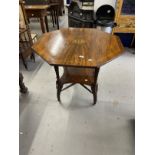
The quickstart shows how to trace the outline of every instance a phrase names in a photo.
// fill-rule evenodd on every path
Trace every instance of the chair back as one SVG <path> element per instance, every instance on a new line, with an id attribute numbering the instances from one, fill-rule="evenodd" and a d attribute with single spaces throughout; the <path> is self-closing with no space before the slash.
<path id="1" fill-rule="evenodd" d="M 29 40 L 31 43 L 32 44 L 31 32 L 30 29 L 27 18 L 24 6 L 24 4 L 23 0 L 20 0 L 19 3 L 19 33 L 20 41 L 22 39 L 23 40 L 27 40 L 27 42 L 29 37 Z M 25 38 L 25 33 L 27 33 L 26 37 Z"/>
<path id="2" fill-rule="evenodd" d="M 24 7 L 24 2 L 21 0 L 19 2 L 19 28 L 27 28 L 28 22 L 26 14 Z"/>
<path id="3" fill-rule="evenodd" d="M 25 59 L 30 56 L 35 60 L 35 58 L 32 50 L 31 47 L 33 44 L 33 40 L 31 36 L 31 34 L 30 27 L 29 27 L 27 18 L 24 6 L 24 4 L 23 0 L 20 0 L 19 3 L 19 55 L 22 60 L 25 67 L 27 70 L 27 65 Z"/>

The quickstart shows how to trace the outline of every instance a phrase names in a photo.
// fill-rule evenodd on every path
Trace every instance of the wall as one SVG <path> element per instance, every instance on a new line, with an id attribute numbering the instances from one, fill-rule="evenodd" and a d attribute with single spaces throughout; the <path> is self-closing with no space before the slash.
<path id="1" fill-rule="evenodd" d="M 114 7 L 115 9 L 115 6 L 116 0 L 95 0 L 94 7 L 94 11 L 96 11 L 101 5 L 108 4 Z"/>
<path id="2" fill-rule="evenodd" d="M 104 4 L 108 4 L 113 6 L 115 9 L 115 4 L 117 0 L 93 0 L 95 1 L 94 4 L 94 10 L 96 11 L 98 7 Z M 66 0 L 64 0 L 64 4 L 66 5 Z"/>
<path id="3" fill-rule="evenodd" d="M 66 5 L 66 0 L 64 0 L 64 5 Z"/>

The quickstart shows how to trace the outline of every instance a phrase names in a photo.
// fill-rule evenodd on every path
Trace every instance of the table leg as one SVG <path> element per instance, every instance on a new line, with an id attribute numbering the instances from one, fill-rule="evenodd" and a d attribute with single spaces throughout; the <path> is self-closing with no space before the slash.
<path id="1" fill-rule="evenodd" d="M 60 103 L 60 94 L 63 86 L 60 81 L 59 78 L 59 67 L 58 66 L 54 66 L 54 67 L 56 74 L 57 81 L 56 82 L 57 94 L 57 98 Z"/>
<path id="2" fill-rule="evenodd" d="M 56 73 L 56 77 L 58 81 L 59 79 L 59 67 L 58 66 L 54 66 L 54 69 Z"/>
<path id="3" fill-rule="evenodd" d="M 51 16 L 51 20 L 54 28 L 55 25 L 54 20 L 53 10 L 52 9 L 50 10 Z"/>
<path id="4" fill-rule="evenodd" d="M 95 105 L 97 101 L 97 94 L 98 88 L 97 79 L 99 71 L 99 68 L 95 68 L 95 72 L 94 77 L 95 75 L 94 80 L 95 78 L 94 83 L 95 84 L 91 85 L 91 89 L 93 94 L 94 101 L 93 105 Z"/>
<path id="5" fill-rule="evenodd" d="M 96 66 L 95 71 L 95 83 L 96 85 L 97 81 L 99 70 L 101 68 L 97 68 Z"/>
<path id="6" fill-rule="evenodd" d="M 48 21 L 47 16 L 45 16 L 45 23 L 47 32 L 49 32 Z"/>
<path id="7" fill-rule="evenodd" d="M 57 29 L 59 29 L 59 18 L 58 20 L 59 16 L 58 14 L 58 10 L 57 6 L 54 10 L 55 22 L 56 26 L 57 24 Z"/>
<path id="8" fill-rule="evenodd" d="M 44 19 L 45 18 L 41 16 L 40 18 L 40 22 L 42 31 L 42 33 L 46 33 L 45 32 Z"/>

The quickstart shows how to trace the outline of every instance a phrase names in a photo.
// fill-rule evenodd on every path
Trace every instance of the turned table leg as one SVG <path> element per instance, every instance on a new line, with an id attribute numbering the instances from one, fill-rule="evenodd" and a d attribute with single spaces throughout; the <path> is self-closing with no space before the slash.
<path id="1" fill-rule="evenodd" d="M 58 66 L 54 66 L 54 67 L 56 74 L 57 81 L 56 81 L 57 95 L 57 99 L 60 103 L 61 99 L 60 101 L 60 95 L 62 88 L 62 84 L 60 83 L 59 76 L 59 67 Z"/>
<path id="2" fill-rule="evenodd" d="M 41 16 L 40 18 L 40 22 L 42 31 L 42 33 L 46 33 L 45 32 L 44 19 L 45 18 Z"/>
<path id="3" fill-rule="evenodd" d="M 94 83 L 91 87 L 91 88 L 93 95 L 94 100 L 93 105 L 95 105 L 97 101 L 97 96 L 98 86 L 97 81 L 99 70 L 99 68 L 95 68 L 95 72 L 94 77 L 95 75 L 94 79 Z"/>
<path id="4" fill-rule="evenodd" d="M 47 32 L 49 32 L 48 21 L 47 16 L 45 16 L 45 23 Z"/>

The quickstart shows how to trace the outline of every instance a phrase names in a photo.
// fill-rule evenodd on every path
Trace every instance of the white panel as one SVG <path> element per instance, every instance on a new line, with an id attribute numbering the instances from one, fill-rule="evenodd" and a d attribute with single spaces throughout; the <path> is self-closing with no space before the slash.
<path id="1" fill-rule="evenodd" d="M 108 4 L 114 7 L 115 9 L 115 6 L 116 0 L 95 0 L 94 3 L 94 11 L 95 11 L 101 6 L 105 4 Z"/>

